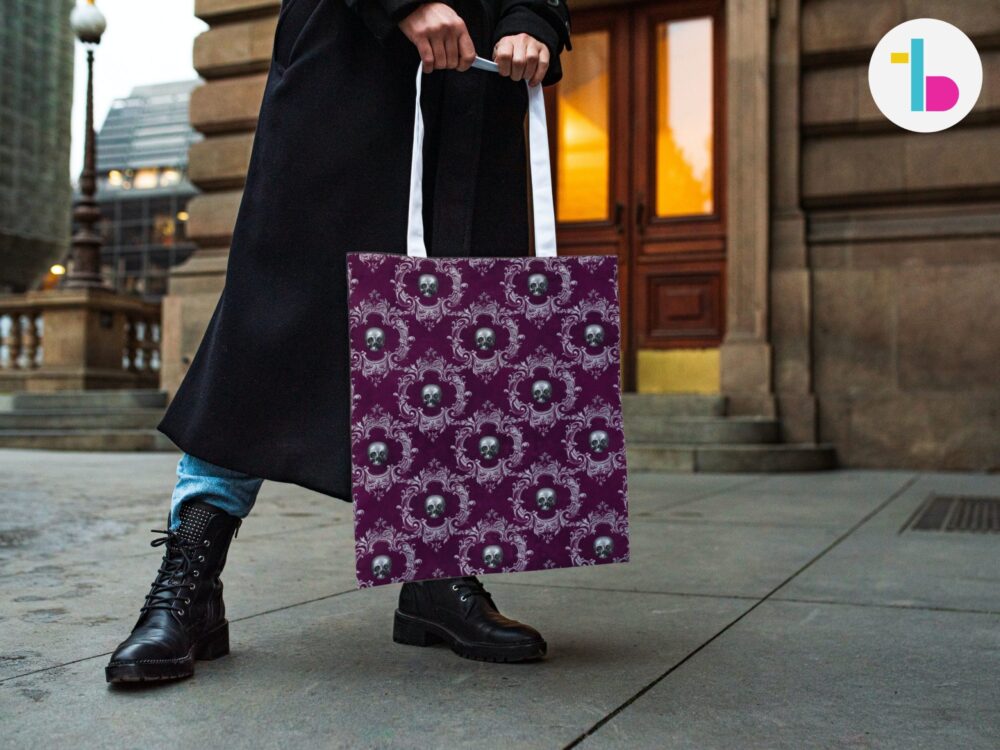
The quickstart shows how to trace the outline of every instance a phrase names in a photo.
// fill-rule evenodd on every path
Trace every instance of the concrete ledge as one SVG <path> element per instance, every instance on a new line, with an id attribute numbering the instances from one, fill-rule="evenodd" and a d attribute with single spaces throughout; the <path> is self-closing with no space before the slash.
<path id="1" fill-rule="evenodd" d="M 210 81 L 192 91 L 190 102 L 190 122 L 195 129 L 205 134 L 255 130 L 266 80 L 266 74 L 257 74 L 229 79 Z"/>
<path id="2" fill-rule="evenodd" d="M 652 445 L 640 443 L 633 443 L 627 447 L 627 460 L 630 471 L 642 472 L 646 471 L 732 473 L 756 473 L 822 471 L 836 468 L 836 455 L 833 446 L 827 445 L 798 444 L 705 446 L 697 445 Z"/>
<path id="3" fill-rule="evenodd" d="M 624 419 L 627 438 L 630 442 L 652 443 L 707 444 L 773 443 L 779 440 L 779 423 L 774 419 L 754 417 L 696 417 L 666 418 L 657 415 L 633 414 Z"/>

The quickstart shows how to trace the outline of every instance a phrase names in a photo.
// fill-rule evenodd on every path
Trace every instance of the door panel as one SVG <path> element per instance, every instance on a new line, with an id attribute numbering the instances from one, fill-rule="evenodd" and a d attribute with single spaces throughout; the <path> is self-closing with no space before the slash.
<path id="1" fill-rule="evenodd" d="M 574 12 L 574 50 L 563 57 L 564 79 L 546 94 L 554 127 L 550 137 L 555 160 L 556 202 L 560 251 L 568 255 L 610 253 L 619 255 L 623 325 L 623 366 L 626 389 L 634 389 L 636 350 L 711 347 L 720 344 L 725 322 L 725 202 L 723 4 L 720 0 L 663 0 L 654 3 Z"/>

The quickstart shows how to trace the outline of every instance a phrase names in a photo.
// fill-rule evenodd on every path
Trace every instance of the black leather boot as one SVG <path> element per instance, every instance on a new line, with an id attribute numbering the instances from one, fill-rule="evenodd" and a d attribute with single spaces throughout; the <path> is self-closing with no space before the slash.
<path id="1" fill-rule="evenodd" d="M 458 655 L 471 659 L 499 662 L 516 662 L 539 658 L 545 655 L 547 646 L 540 634 L 531 627 L 510 619 L 500 614 L 491 596 L 475 577 L 460 578 L 404 583 L 400 592 L 399 606 L 395 613 L 393 639 L 398 643 L 421 646 L 444 642 Z"/>
<path id="2" fill-rule="evenodd" d="M 163 560 L 132 633 L 114 652 L 106 669 L 106 678 L 109 683 L 156 681 L 184 678 L 194 674 L 194 659 L 211 660 L 229 653 L 228 628 L 222 594 L 223 586 L 219 577 L 224 567 L 230 543 L 240 524 L 241 520 L 205 503 L 196 501 L 183 504 L 180 513 L 181 523 L 175 531 L 155 531 L 165 535 L 151 542 L 152 546 L 165 546 Z"/>

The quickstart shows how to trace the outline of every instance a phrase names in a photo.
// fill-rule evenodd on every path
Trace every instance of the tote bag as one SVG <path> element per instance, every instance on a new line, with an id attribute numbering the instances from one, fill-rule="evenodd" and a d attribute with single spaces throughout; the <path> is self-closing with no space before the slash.
<path id="1" fill-rule="evenodd" d="M 405 581 L 627 562 L 629 555 L 626 466 L 620 390 L 620 322 L 616 256 L 557 257 L 545 110 L 541 87 L 528 87 L 528 126 L 536 256 L 509 258 L 428 258 L 423 238 L 421 73 L 418 69 L 406 254 L 348 253 L 352 474 L 357 582 L 362 587 Z M 494 63 L 478 59 L 476 67 L 497 70 Z"/>

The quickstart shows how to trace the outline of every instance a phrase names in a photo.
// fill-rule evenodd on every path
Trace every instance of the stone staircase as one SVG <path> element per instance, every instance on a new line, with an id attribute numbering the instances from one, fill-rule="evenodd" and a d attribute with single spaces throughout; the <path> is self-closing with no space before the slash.
<path id="1" fill-rule="evenodd" d="M 835 468 L 836 459 L 833 447 L 825 445 L 781 443 L 779 423 L 771 418 L 727 416 L 724 396 L 623 394 L 629 470 L 636 471 L 693 472 L 753 472 L 812 471 Z M 94 451 L 175 451 L 173 444 L 155 429 L 167 404 L 166 392 L 153 390 L 126 390 L 0 394 L 0 448 Z"/>
<path id="2" fill-rule="evenodd" d="M 171 441 L 155 429 L 167 405 L 167 395 L 164 391 L 147 390 L 63 391 L 52 393 L 26 393 L 0 394 L 0 448 L 93 451 L 176 451 Z"/>
<path id="3" fill-rule="evenodd" d="M 833 446 L 818 444 L 788 444 L 781 442 L 778 420 L 765 417 L 726 416 L 726 398 L 716 395 L 660 394 L 641 394 L 623 393 L 623 408 L 627 442 L 627 458 L 630 471 L 749 473 L 814 471 L 832 469 L 837 464 Z"/>

